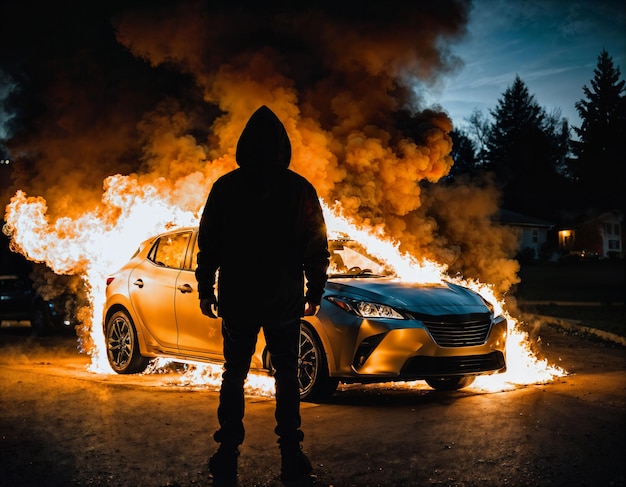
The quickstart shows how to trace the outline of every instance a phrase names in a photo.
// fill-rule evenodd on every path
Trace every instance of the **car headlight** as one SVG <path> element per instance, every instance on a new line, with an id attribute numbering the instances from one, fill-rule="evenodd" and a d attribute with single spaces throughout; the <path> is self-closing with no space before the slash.
<path id="1" fill-rule="evenodd" d="M 336 296 L 328 296 L 327 299 L 344 310 L 348 312 L 364 318 L 405 319 L 407 318 L 390 306 L 378 303 L 359 300 Z"/>

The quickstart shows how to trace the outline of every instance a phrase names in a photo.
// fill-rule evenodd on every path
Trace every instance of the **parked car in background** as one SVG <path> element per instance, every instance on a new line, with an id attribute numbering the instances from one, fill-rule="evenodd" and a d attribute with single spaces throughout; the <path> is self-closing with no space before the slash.
<path id="1" fill-rule="evenodd" d="M 0 275 L 0 320 L 4 322 L 17 322 L 28 321 L 34 330 L 39 334 L 44 334 L 54 330 L 68 329 L 73 327 L 76 323 L 75 311 L 76 307 L 76 298 L 70 294 L 66 293 L 61 294 L 50 300 L 43 299 L 36 291 L 32 281 L 27 275 L 19 274 Z"/>
<path id="2" fill-rule="evenodd" d="M 339 382 L 376 383 L 390 381 L 424 380 L 437 390 L 455 390 L 469 385 L 477 375 L 503 372 L 506 368 L 505 354 L 507 323 L 504 317 L 494 315 L 493 306 L 472 290 L 447 282 L 426 285 L 402 282 L 390 273 L 385 264 L 373 258 L 356 242 L 346 239 L 330 241 L 331 259 L 328 281 L 318 315 L 304 317 L 301 322 L 299 377 L 302 398 L 311 400 L 324 398 L 334 393 Z M 168 357 L 176 360 L 223 363 L 221 320 L 206 317 L 200 312 L 195 273 L 197 248 L 197 227 L 189 227 L 157 235 L 143 242 L 127 264 L 108 277 L 103 325 L 109 363 L 116 373 L 136 373 L 144 371 L 152 357 Z M 261 332 L 252 362 L 252 369 L 272 371 L 271 361 Z M 250 278 L 257 278 L 255 269 L 250 269 Z"/>

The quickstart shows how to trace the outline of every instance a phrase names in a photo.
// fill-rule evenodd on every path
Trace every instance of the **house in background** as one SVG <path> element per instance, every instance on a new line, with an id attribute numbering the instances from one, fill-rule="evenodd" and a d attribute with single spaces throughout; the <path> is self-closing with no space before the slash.
<path id="1" fill-rule="evenodd" d="M 602 258 L 624 258 L 623 211 L 614 210 L 594 216 L 589 217 L 569 226 L 561 228 L 558 232 L 559 249 L 572 255 L 587 256 Z"/>
<path id="2" fill-rule="evenodd" d="M 554 248 L 554 244 L 548 240 L 550 237 L 549 232 L 555 225 L 552 223 L 508 210 L 500 209 L 493 219 L 498 223 L 512 228 L 518 234 L 519 248 L 519 258 L 529 260 L 536 260 L 540 258 L 543 250 L 547 247 Z"/>

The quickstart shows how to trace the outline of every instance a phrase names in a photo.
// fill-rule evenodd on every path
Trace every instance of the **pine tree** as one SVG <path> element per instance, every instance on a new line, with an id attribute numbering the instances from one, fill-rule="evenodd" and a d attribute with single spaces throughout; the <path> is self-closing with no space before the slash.
<path id="1" fill-rule="evenodd" d="M 560 182 L 557 169 L 562 162 L 568 150 L 563 143 L 562 130 L 568 131 L 565 121 L 561 122 L 546 114 L 545 110 L 539 106 L 520 77 L 516 76 L 514 82 L 504 93 L 495 109 L 490 112 L 494 120 L 488 135 L 486 147 L 486 167 L 494 173 L 496 182 L 501 186 L 503 195 L 503 206 L 512 210 L 529 213 L 538 216 L 548 216 L 556 203 L 553 186 Z"/>
<path id="2" fill-rule="evenodd" d="M 545 117 L 544 111 L 535 101 L 534 96 L 530 95 L 526 86 L 518 75 L 511 86 L 507 88 L 495 109 L 490 112 L 494 120 L 487 141 L 487 165 L 495 173 L 497 181 L 505 185 L 514 180 L 524 176 L 526 166 L 533 164 L 534 148 L 527 142 L 536 138 L 541 132 L 541 126 Z"/>
<path id="3" fill-rule="evenodd" d="M 606 50 L 601 50 L 590 88 L 585 85 L 583 89 L 585 98 L 574 104 L 582 121 L 581 127 L 573 127 L 580 140 L 572 141 L 572 149 L 575 156 L 570 165 L 570 171 L 579 187 L 580 200 L 583 205 L 606 210 L 617 208 L 624 209 L 624 171 L 626 151 L 626 116 L 624 91 L 625 81 L 620 79 L 620 70 L 614 66 L 613 61 Z"/>

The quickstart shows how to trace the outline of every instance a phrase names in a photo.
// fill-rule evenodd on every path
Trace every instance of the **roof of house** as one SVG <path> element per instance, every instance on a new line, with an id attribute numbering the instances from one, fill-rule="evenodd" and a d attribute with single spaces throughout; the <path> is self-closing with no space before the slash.
<path id="1" fill-rule="evenodd" d="M 514 226 L 537 227 L 542 227 L 548 229 L 554 227 L 554 223 L 532 217 L 501 208 L 494 216 L 492 219 L 501 224 Z"/>
<path id="2" fill-rule="evenodd" d="M 623 212 L 620 210 L 614 209 L 616 210 L 597 212 L 589 212 L 580 216 L 569 223 L 561 226 L 564 229 L 569 229 L 578 228 L 593 223 L 601 223 L 607 221 L 612 221 L 617 220 L 623 223 Z"/>

